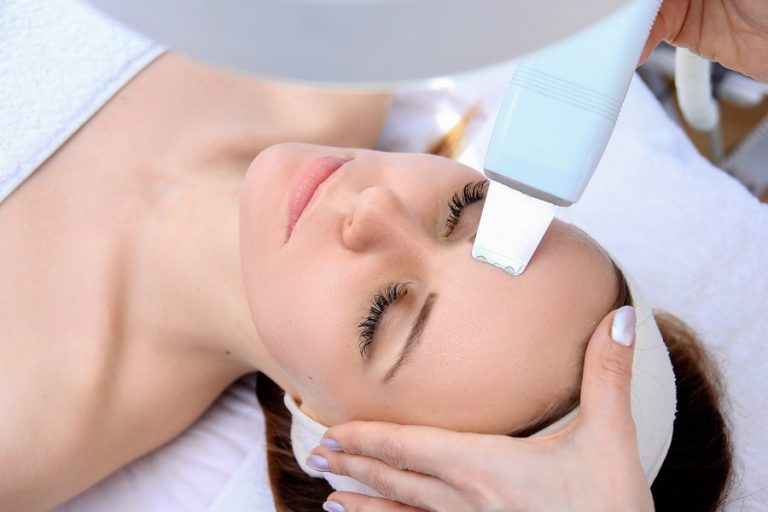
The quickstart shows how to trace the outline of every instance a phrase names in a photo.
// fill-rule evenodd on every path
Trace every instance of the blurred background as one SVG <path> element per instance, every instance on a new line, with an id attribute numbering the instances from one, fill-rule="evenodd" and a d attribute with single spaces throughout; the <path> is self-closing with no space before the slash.
<path id="1" fill-rule="evenodd" d="M 664 107 L 669 116 L 683 128 L 701 153 L 718 167 L 738 180 L 763 202 L 768 203 L 768 84 L 762 83 L 716 64 L 711 67 L 712 92 L 719 109 L 719 122 L 716 129 L 705 132 L 697 131 L 686 122 L 678 104 L 674 79 L 674 47 L 664 44 L 656 49 L 645 64 L 637 71 Z"/>

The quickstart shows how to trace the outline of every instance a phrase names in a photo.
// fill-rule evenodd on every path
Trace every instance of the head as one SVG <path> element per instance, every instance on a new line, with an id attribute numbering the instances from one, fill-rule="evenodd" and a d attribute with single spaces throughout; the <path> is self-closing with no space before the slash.
<path id="1" fill-rule="evenodd" d="M 575 227 L 554 221 L 523 276 L 511 277 L 489 265 L 475 262 L 469 253 L 482 209 L 483 178 L 476 170 L 435 155 L 397 154 L 299 144 L 282 144 L 265 149 L 250 166 L 241 197 L 241 252 L 249 304 L 258 335 L 282 374 L 280 383 L 300 404 L 305 413 L 328 426 L 358 418 L 430 425 L 474 432 L 505 433 L 523 430 L 551 412 L 551 405 L 577 393 L 585 345 L 598 321 L 615 305 L 620 286 L 613 263 L 591 239 Z M 350 159 L 323 183 L 289 234 L 286 225 L 297 174 L 310 162 L 325 155 Z"/>
<path id="2" fill-rule="evenodd" d="M 525 273 L 516 279 L 471 259 L 470 250 L 482 203 L 480 187 L 463 194 L 465 185 L 482 178 L 473 170 L 446 159 L 425 155 L 403 155 L 292 144 L 272 147 L 251 164 L 242 197 L 241 245 L 249 303 L 260 337 L 284 375 L 280 384 L 300 402 L 305 412 L 327 426 L 352 419 L 376 419 L 524 436 L 547 425 L 576 405 L 586 342 L 600 318 L 610 310 L 632 302 L 625 279 L 603 251 L 579 229 L 555 221 Z M 670 451 L 652 488 L 658 510 L 676 510 L 693 502 L 701 510 L 715 510 L 725 493 L 731 465 L 727 428 L 720 410 L 717 373 L 703 348 L 681 322 L 668 315 L 657 318 L 678 382 L 678 412 Z M 258 391 L 267 421 L 270 474 L 278 510 L 315 510 L 331 490 L 325 481 L 308 477 L 297 465 L 290 446 L 290 416 L 282 405 L 281 392 L 268 378 L 260 378 Z M 334 155 L 352 159 L 320 191 L 286 238 L 287 194 L 297 171 L 317 156 Z M 421 326 L 421 340 L 399 365 L 395 364 L 413 325 Z M 361 330 L 370 327 L 371 307 L 387 311 L 379 317 L 370 344 L 361 346 Z M 375 294 L 399 283 L 405 287 L 382 297 L 396 300 L 384 307 Z M 449 217 L 454 196 L 463 207 L 458 218 Z M 431 317 L 424 326 L 417 321 L 426 303 Z"/>

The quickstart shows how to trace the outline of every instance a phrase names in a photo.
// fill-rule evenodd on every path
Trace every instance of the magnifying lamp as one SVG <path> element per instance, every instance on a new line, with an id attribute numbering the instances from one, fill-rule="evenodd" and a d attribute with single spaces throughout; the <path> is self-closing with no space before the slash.
<path id="1" fill-rule="evenodd" d="M 227 68 L 286 79 L 368 87 L 451 74 L 483 67 L 515 58 L 570 35 L 596 22 L 626 4 L 626 0 L 305 0 L 89 0 L 92 4 L 116 19 L 187 56 Z"/>

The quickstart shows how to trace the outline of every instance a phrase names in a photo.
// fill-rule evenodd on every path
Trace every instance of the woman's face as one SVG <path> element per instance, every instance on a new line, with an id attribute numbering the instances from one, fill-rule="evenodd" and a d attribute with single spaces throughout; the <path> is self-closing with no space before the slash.
<path id="1" fill-rule="evenodd" d="M 616 299 L 617 285 L 611 262 L 581 231 L 558 221 L 553 222 L 524 274 L 514 278 L 490 265 L 473 261 L 471 249 L 482 207 L 482 200 L 464 206 L 481 194 L 483 176 L 473 169 L 436 155 L 400 154 L 300 144 L 280 144 L 264 150 L 250 165 L 241 199 L 241 250 L 245 282 L 252 316 L 261 341 L 286 376 L 304 411 L 325 425 L 360 419 L 431 425 L 458 430 L 503 433 L 520 429 L 578 387 L 586 341 Z M 292 228 L 296 212 L 296 185 L 308 163 L 328 155 L 350 160 L 324 181 Z M 450 207 L 455 193 L 459 204 Z"/>

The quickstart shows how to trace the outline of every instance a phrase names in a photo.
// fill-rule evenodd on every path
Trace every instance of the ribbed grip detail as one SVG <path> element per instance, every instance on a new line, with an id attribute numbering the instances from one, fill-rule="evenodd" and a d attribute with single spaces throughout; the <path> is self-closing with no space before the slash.
<path id="1" fill-rule="evenodd" d="M 608 96 L 588 88 L 520 64 L 516 69 L 511 80 L 510 85 L 530 90 L 604 117 L 613 122 L 617 119 L 622 104 Z"/>

